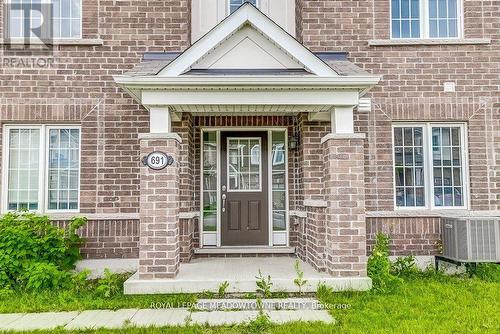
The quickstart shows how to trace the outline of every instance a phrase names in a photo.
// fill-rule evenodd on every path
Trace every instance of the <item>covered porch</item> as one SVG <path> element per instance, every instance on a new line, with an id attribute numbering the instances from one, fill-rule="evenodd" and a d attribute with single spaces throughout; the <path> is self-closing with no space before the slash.
<path id="1" fill-rule="evenodd" d="M 357 132 L 355 121 L 357 113 L 369 112 L 370 102 L 361 98 L 380 80 L 348 61 L 346 52 L 312 53 L 253 6 L 244 5 L 183 53 L 146 53 L 142 62 L 123 75 L 115 76 L 115 82 L 150 112 L 150 132 L 140 134 L 141 159 L 157 151 L 173 157 L 173 164 L 160 170 L 141 165 L 140 250 L 139 271 L 128 283 L 140 286 L 150 281 L 152 287 L 189 287 L 193 273 L 210 273 L 213 277 L 201 277 L 211 287 L 229 279 L 238 287 L 255 289 L 256 267 L 267 268 L 285 282 L 283 287 L 291 292 L 290 277 L 294 272 L 291 258 L 276 259 L 276 255 L 297 256 L 303 261 L 313 283 L 323 278 L 340 289 L 345 286 L 347 278 L 352 280 L 351 288 L 367 289 L 370 281 L 366 276 L 366 245 L 364 195 L 364 134 Z M 247 276 L 246 283 L 232 273 L 238 269 Z M 211 259 L 210 256 L 241 256 L 236 259 Z"/>

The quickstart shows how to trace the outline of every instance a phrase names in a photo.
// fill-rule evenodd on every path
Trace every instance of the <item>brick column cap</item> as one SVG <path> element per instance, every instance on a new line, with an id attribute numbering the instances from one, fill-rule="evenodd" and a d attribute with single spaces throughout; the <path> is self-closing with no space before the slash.
<path id="1" fill-rule="evenodd" d="M 333 140 L 338 139 L 336 140 L 355 139 L 365 139 L 366 137 L 367 136 L 363 133 L 342 134 L 336 134 L 330 133 L 321 138 L 321 144 L 329 140 Z"/>
<path id="2" fill-rule="evenodd" d="M 182 140 L 180 136 L 176 133 L 140 133 L 138 134 L 138 138 L 139 140 L 156 139 L 174 139 L 178 141 L 180 143 L 182 143 Z"/>

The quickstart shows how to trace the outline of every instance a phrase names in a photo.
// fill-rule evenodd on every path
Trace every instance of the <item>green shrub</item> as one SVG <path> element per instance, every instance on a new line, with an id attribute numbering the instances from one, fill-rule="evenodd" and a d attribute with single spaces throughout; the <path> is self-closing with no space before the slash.
<path id="1" fill-rule="evenodd" d="M 266 277 L 264 277 L 260 269 L 259 268 L 258 274 L 259 272 L 259 276 L 256 276 L 257 281 L 256 282 L 257 287 L 256 291 L 262 296 L 265 298 L 270 298 L 272 295 L 271 289 L 273 285 L 272 280 L 271 282 L 271 277 L 269 274 L 266 279 Z"/>
<path id="2" fill-rule="evenodd" d="M 404 257 L 399 257 L 392 263 L 391 264 L 391 273 L 397 276 L 402 277 L 410 277 L 417 273 L 418 273 L 418 268 L 416 266 L 415 261 L 415 257 L 413 256 L 406 256 Z"/>
<path id="3" fill-rule="evenodd" d="M 494 282 L 500 283 L 500 265 L 493 263 L 480 263 L 476 264 L 466 264 L 466 270 L 469 276 L 478 278 L 485 281 Z"/>
<path id="4" fill-rule="evenodd" d="M 66 230 L 57 227 L 52 224 L 47 216 L 43 216 L 28 212 L 16 212 L 6 214 L 0 217 L 0 288 L 17 288 L 40 289 L 60 287 L 66 284 L 71 275 L 66 272 L 73 268 L 76 261 L 80 258 L 79 247 L 83 240 L 76 234 L 76 230 L 87 222 L 85 218 L 72 218 Z"/>
<path id="5" fill-rule="evenodd" d="M 122 282 L 121 275 L 116 273 L 112 273 L 107 267 L 104 271 L 104 276 L 100 279 L 98 281 L 96 290 L 102 297 L 109 298 L 117 294 L 122 288 Z"/>
<path id="6" fill-rule="evenodd" d="M 26 283 L 25 288 L 28 290 L 36 290 L 53 289 L 63 287 L 67 287 L 70 283 L 71 274 L 67 271 L 61 270 L 53 263 L 41 262 L 33 262 L 28 264 L 22 275 L 22 280 Z"/>
<path id="7" fill-rule="evenodd" d="M 383 293 L 392 291 L 402 280 L 391 273 L 391 263 L 389 259 L 389 238 L 386 234 L 378 233 L 376 239 L 376 244 L 368 260 L 368 275 L 372 280 L 373 291 Z"/>

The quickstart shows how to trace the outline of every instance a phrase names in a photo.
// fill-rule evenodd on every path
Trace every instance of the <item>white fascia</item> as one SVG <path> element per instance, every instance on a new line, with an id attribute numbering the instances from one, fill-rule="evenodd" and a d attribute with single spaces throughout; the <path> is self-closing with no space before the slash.
<path id="1" fill-rule="evenodd" d="M 244 86 L 251 87 L 272 88 L 295 87 L 312 88 L 316 87 L 321 88 L 353 88 L 368 89 L 378 84 L 381 79 L 381 76 L 327 76 L 323 77 L 313 76 L 297 76 L 289 77 L 267 76 L 192 76 L 186 75 L 179 77 L 144 76 L 136 77 L 125 75 L 114 75 L 115 82 L 122 87 L 131 88 L 141 88 L 145 89 L 160 88 L 199 87 L 207 88 L 214 87 L 240 87 Z"/>

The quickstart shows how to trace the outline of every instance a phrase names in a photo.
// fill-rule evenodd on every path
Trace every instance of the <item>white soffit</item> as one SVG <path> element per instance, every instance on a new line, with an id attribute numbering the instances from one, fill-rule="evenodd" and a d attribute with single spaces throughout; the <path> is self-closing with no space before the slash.
<path id="1" fill-rule="evenodd" d="M 235 104 L 231 105 L 175 105 L 170 107 L 173 112 L 184 112 L 199 113 L 215 115 L 221 115 L 238 113 L 249 114 L 259 114 L 264 113 L 267 115 L 273 114 L 274 115 L 287 115 L 296 113 L 309 112 L 318 113 L 323 112 L 327 113 L 331 109 L 331 105 L 244 105 Z"/>
<path id="2" fill-rule="evenodd" d="M 191 69 L 198 62 L 213 50 L 217 48 L 224 48 L 223 44 L 231 39 L 230 37 L 238 32 L 241 28 L 244 32 L 247 27 L 261 34 L 274 45 L 274 51 L 261 49 L 274 57 L 277 48 L 282 53 L 290 55 L 290 58 L 296 60 L 304 68 L 308 71 L 319 76 L 339 76 L 336 72 L 284 30 L 280 27 L 251 4 L 244 4 L 236 11 L 221 22 L 157 74 L 160 77 L 175 77 L 180 75 Z M 262 50 L 260 55 L 263 56 Z"/>

